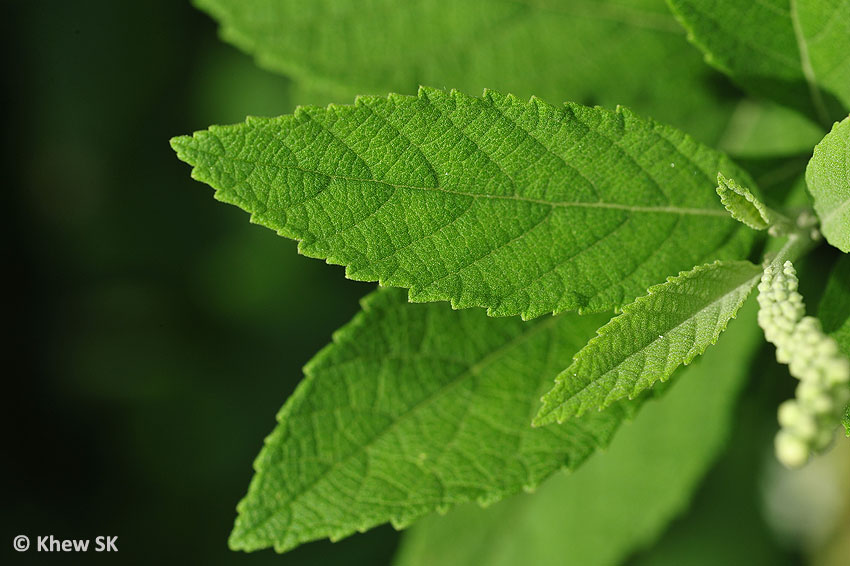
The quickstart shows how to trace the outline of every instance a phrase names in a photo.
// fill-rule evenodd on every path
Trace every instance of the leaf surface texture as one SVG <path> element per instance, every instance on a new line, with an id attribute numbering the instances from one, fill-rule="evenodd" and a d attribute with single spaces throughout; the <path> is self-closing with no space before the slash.
<path id="1" fill-rule="evenodd" d="M 219 127 L 171 140 L 180 158 L 194 166 L 193 177 L 216 188 L 216 198 L 250 211 L 253 220 L 299 242 L 301 253 L 346 266 L 347 276 L 410 289 L 410 298 L 416 302 L 450 300 L 455 307 L 485 306 L 492 315 L 521 315 L 526 318 L 569 310 L 601 311 L 625 304 L 668 275 L 711 260 L 745 257 L 754 236 L 727 215 L 713 190 L 718 171 L 752 185 L 750 178 L 723 155 L 697 143 L 679 131 L 639 117 L 624 108 L 614 111 L 571 104 L 560 106 L 487 92 L 483 98 L 422 88 L 418 96 L 360 97 L 354 106 L 300 107 L 294 115 L 270 119 L 252 118 L 243 124 Z"/>
<path id="2" fill-rule="evenodd" d="M 384 288 L 365 298 L 362 312 L 335 334 L 334 341 L 305 366 L 305 379 L 279 413 L 278 424 L 255 463 L 256 474 L 242 503 L 229 544 L 236 549 L 252 550 L 272 546 L 280 552 L 317 538 L 337 539 L 389 521 L 399 528 L 426 514 L 469 501 L 489 502 L 534 486 L 559 469 L 576 467 L 598 448 L 607 445 L 620 423 L 634 412 L 640 401 L 624 403 L 559 427 L 533 428 L 529 425 L 542 391 L 607 316 L 566 314 L 523 323 L 519 318 L 489 318 L 480 310 L 453 311 L 443 304 L 408 304 L 402 291 Z"/>
<path id="3" fill-rule="evenodd" d="M 753 1 L 727 0 L 668 0 L 672 9 L 689 33 L 689 37 L 705 54 L 706 60 L 754 93 L 798 109 L 824 125 L 845 114 L 850 104 L 850 0 L 763 0 Z"/>
<path id="4" fill-rule="evenodd" d="M 612 107 L 621 104 L 697 135 L 703 141 L 714 144 L 734 105 L 734 98 L 705 87 L 713 75 L 695 50 L 688 48 L 685 35 L 662 0 L 463 0 L 422 0 L 400 3 L 393 0 L 196 0 L 196 4 L 220 22 L 222 37 L 254 56 L 260 65 L 295 78 L 307 92 L 302 98 L 306 103 L 345 102 L 357 95 L 395 93 L 414 94 L 419 85 L 455 88 L 464 92 L 480 92 L 485 88 L 556 101 L 566 100 Z"/>
<path id="5" fill-rule="evenodd" d="M 681 364 L 687 364 L 716 341 L 759 280 L 763 269 L 746 261 L 715 263 L 694 268 L 650 289 L 647 294 L 626 307 L 622 313 L 600 329 L 598 334 L 577 355 L 571 366 L 557 376 L 555 387 L 543 397 L 543 406 L 535 420 L 537 424 L 563 421 L 592 409 L 602 409 L 623 398 L 633 398 L 658 381 L 666 381 Z"/>
<path id="6" fill-rule="evenodd" d="M 427 566 L 438 564 L 457 566 L 511 566 L 523 563 L 538 566 L 595 566 L 623 564 L 628 557 L 657 538 L 670 520 L 686 508 L 693 492 L 727 439 L 732 423 L 732 409 L 748 375 L 749 363 L 762 337 L 755 322 L 756 304 L 747 304 L 716 345 L 694 364 L 676 372 L 675 385 L 658 400 L 647 402 L 633 422 L 623 426 L 606 452 L 593 456 L 582 468 L 571 474 L 557 474 L 545 482 L 536 493 L 517 495 L 484 510 L 472 505 L 461 506 L 444 517 L 433 515 L 420 521 L 404 534 L 395 566 Z"/>
<path id="7" fill-rule="evenodd" d="M 815 147 L 814 154 L 807 167 L 806 174 L 806 182 L 814 203 L 814 207 L 821 223 L 820 229 L 829 243 L 846 253 L 850 252 L 850 116 L 841 122 L 835 124 L 830 133 Z"/>
<path id="8" fill-rule="evenodd" d="M 732 216 L 737 220 L 756 230 L 766 230 L 770 224 L 770 220 L 766 206 L 749 189 L 738 184 L 732 179 L 727 179 L 719 173 L 717 192 L 723 204 Z"/>

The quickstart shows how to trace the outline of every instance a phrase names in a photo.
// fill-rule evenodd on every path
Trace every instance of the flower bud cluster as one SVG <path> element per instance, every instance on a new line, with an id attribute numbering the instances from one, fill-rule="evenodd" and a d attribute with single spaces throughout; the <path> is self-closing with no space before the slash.
<path id="1" fill-rule="evenodd" d="M 850 360 L 840 352 L 834 339 L 824 333 L 817 318 L 805 316 L 805 307 L 802 296 L 797 291 L 798 281 L 794 267 L 789 260 L 781 267 L 772 264 L 766 268 L 759 286 L 759 322 L 768 340 L 776 346 L 776 358 L 781 363 L 788 364 L 790 373 L 800 381 L 794 398 L 781 404 L 778 411 L 778 418 L 781 428 L 775 439 L 776 457 L 787 467 L 799 467 L 805 464 L 811 455 L 828 447 L 850 397 Z"/>

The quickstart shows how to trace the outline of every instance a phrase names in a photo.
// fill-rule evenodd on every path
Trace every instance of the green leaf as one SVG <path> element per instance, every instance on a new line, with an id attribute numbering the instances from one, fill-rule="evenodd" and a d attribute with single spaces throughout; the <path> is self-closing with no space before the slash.
<path id="1" fill-rule="evenodd" d="M 702 360 L 676 373 L 676 385 L 658 402 L 647 402 L 634 422 L 622 427 L 608 450 L 593 457 L 578 472 L 553 476 L 533 495 L 518 495 L 485 510 L 467 504 L 442 517 L 434 515 L 416 524 L 403 538 L 395 566 L 510 566 L 524 564 L 539 566 L 589 566 L 625 563 L 627 557 L 659 536 L 668 522 L 686 508 L 692 493 L 724 444 L 730 428 L 734 403 L 748 375 L 749 361 L 762 339 L 755 321 L 756 308 L 752 302 L 742 309 L 739 318 Z"/>
<path id="2" fill-rule="evenodd" d="M 848 406 L 846 410 L 845 414 L 842 420 L 842 423 L 845 429 L 846 436 L 850 439 L 850 406 Z"/>
<path id="3" fill-rule="evenodd" d="M 844 355 L 850 356 L 850 256 L 842 256 L 838 261 L 830 274 L 826 288 L 819 304 L 818 316 L 823 326 L 823 330 L 835 339 Z M 850 436 L 850 406 L 849 404 L 842 422 L 849 438 Z"/>
<path id="4" fill-rule="evenodd" d="M 850 357 L 850 256 L 841 256 L 830 273 L 825 290 L 819 302 L 818 317 L 822 324 L 824 332 L 835 338 L 842 350 Z"/>
<path id="5" fill-rule="evenodd" d="M 725 178 L 722 173 L 718 173 L 718 184 L 716 191 L 728 212 L 737 220 L 756 230 L 766 230 L 770 225 L 770 221 L 767 208 L 749 189 L 740 185 L 732 179 Z"/>
<path id="6" fill-rule="evenodd" d="M 755 159 L 779 156 L 810 155 L 812 149 L 824 136 L 824 128 L 808 119 L 803 115 L 787 107 L 764 100 L 758 102 L 748 99 L 739 102 L 723 134 L 715 147 L 735 158 L 744 158 Z M 766 187 L 760 184 L 760 188 L 764 191 Z"/>
<path id="7" fill-rule="evenodd" d="M 772 479 L 780 469 L 767 460 L 766 453 L 775 431 L 776 401 L 761 388 L 762 384 L 771 387 L 787 376 L 787 371 L 770 363 L 771 353 L 757 346 L 763 344 L 763 337 L 753 318 L 747 320 L 748 336 L 758 354 L 739 359 L 740 353 L 732 352 L 727 356 L 719 355 L 704 366 L 709 382 L 730 371 L 748 371 L 749 377 L 733 413 L 734 422 L 721 456 L 699 487 L 685 513 L 670 524 L 661 537 L 626 561 L 626 566 L 711 566 L 728 565 L 793 566 L 799 560 L 792 549 L 777 544 L 777 532 L 765 522 L 775 517 L 767 507 L 766 491 L 776 487 Z M 744 323 L 736 321 L 720 339 L 716 347 L 705 353 L 706 360 L 714 356 Z M 752 296 L 742 308 L 739 318 L 757 314 L 749 309 L 757 302 Z M 785 507 L 797 516 L 795 505 Z M 695 440 L 690 449 L 699 446 L 700 440 Z"/>
<path id="8" fill-rule="evenodd" d="M 295 78 L 312 92 L 307 103 L 343 102 L 364 94 L 384 95 L 387 91 L 413 95 L 421 84 L 475 92 L 490 88 L 528 98 L 533 94 L 549 100 L 569 100 L 612 107 L 621 104 L 700 136 L 705 142 L 714 143 L 726 123 L 735 101 L 717 89 L 706 88 L 713 75 L 687 41 L 663 0 L 561 0 L 529 3 L 510 0 L 419 0 L 415 2 L 375 0 L 196 0 L 196 4 L 220 22 L 222 37 L 255 57 L 260 65 Z"/>
<path id="9" fill-rule="evenodd" d="M 713 344 L 736 313 L 762 274 L 762 268 L 744 260 L 699 266 L 649 289 L 648 293 L 623 309 L 623 313 L 598 330 L 598 334 L 576 356 L 571 366 L 559 374 L 554 388 L 543 397 L 543 405 L 535 419 L 535 424 L 540 425 L 580 416 L 590 409 L 602 409 L 623 398 L 634 398 L 657 381 L 666 381 L 681 364 L 687 364 Z"/>
<path id="10" fill-rule="evenodd" d="M 704 52 L 707 61 L 752 92 L 798 109 L 825 125 L 845 113 L 850 106 L 850 31 L 850 0 L 767 0 L 756 2 L 736 0 L 668 0 L 673 12 L 688 31 L 689 39 Z"/>
<path id="11" fill-rule="evenodd" d="M 834 125 L 832 129 L 815 148 L 813 156 L 808 165 L 806 172 L 806 183 L 814 201 L 814 206 L 821 223 L 821 230 L 829 243 L 846 253 L 850 251 L 850 117 Z"/>
<path id="12" fill-rule="evenodd" d="M 299 242 L 299 252 L 345 266 L 349 278 L 408 288 L 413 302 L 451 300 L 453 307 L 485 306 L 492 315 L 521 315 L 526 318 L 569 310 L 599 311 L 621 306 L 667 275 L 708 260 L 745 257 L 754 235 L 728 216 L 713 191 L 718 170 L 749 184 L 749 177 L 726 158 L 673 129 L 638 117 L 624 108 L 613 111 L 570 104 L 557 107 L 532 98 L 529 102 L 487 91 L 483 98 L 422 88 L 418 96 L 359 97 L 354 106 L 297 109 L 294 115 L 271 119 L 249 118 L 245 124 L 218 127 L 171 140 L 180 158 L 194 166 L 193 177 L 216 188 L 216 198 L 250 211 L 253 220 Z"/>
<path id="13" fill-rule="evenodd" d="M 305 379 L 278 414 L 279 423 L 255 463 L 256 474 L 245 498 L 238 506 L 239 513 L 229 544 L 235 549 L 252 550 L 272 546 L 282 552 L 310 540 L 327 537 L 334 540 L 388 521 L 399 528 L 428 513 L 471 501 L 486 503 L 535 486 L 560 468 L 575 468 L 599 447 L 606 446 L 620 423 L 634 412 L 639 402 L 624 403 L 561 427 L 533 428 L 529 425 L 540 394 L 607 316 L 562 315 L 525 323 L 517 318 L 492 319 L 480 310 L 454 311 L 442 304 L 409 305 L 402 291 L 384 288 L 364 299 L 362 312 L 334 335 L 334 341 L 305 366 Z"/>

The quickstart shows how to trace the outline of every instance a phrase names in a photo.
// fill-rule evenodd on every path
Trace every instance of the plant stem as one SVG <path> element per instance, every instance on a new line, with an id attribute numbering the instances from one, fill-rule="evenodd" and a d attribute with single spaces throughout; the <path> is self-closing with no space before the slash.
<path id="1" fill-rule="evenodd" d="M 796 222 L 786 218 L 788 230 L 786 241 L 776 254 L 766 253 L 763 262 L 765 266 L 772 264 L 779 266 L 783 265 L 786 261 L 795 261 L 815 247 L 820 239 L 819 231 L 809 222 L 812 215 L 807 209 L 798 215 Z"/>

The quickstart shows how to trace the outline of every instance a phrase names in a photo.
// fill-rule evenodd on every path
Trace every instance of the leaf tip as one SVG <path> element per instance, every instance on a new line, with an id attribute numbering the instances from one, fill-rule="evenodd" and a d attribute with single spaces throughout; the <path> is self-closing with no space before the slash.
<path id="1" fill-rule="evenodd" d="M 551 424 L 557 421 L 557 418 L 555 414 L 555 406 L 546 402 L 544 397 L 543 401 L 543 405 L 532 420 L 531 425 L 533 428 L 537 428 Z"/>
<path id="2" fill-rule="evenodd" d="M 771 220 L 766 207 L 748 188 L 741 185 L 734 180 L 724 176 L 721 171 L 717 173 L 717 185 L 715 190 L 725 208 L 733 218 L 755 230 L 765 230 L 771 226 Z"/>
<path id="3" fill-rule="evenodd" d="M 192 147 L 194 139 L 192 135 L 180 135 L 170 138 L 169 143 L 170 147 L 177 155 L 179 159 L 188 163 L 186 158 L 187 152 Z"/>
<path id="4" fill-rule="evenodd" d="M 229 535 L 227 543 L 228 548 L 233 551 L 247 551 L 245 544 L 245 542 L 238 531 L 236 526 L 233 530 Z"/>
<path id="5" fill-rule="evenodd" d="M 237 517 L 227 541 L 227 545 L 230 550 L 235 551 L 250 552 L 271 546 L 261 542 L 244 523 L 244 516 L 240 513 Z M 243 499 L 237 509 L 246 501 Z"/>

